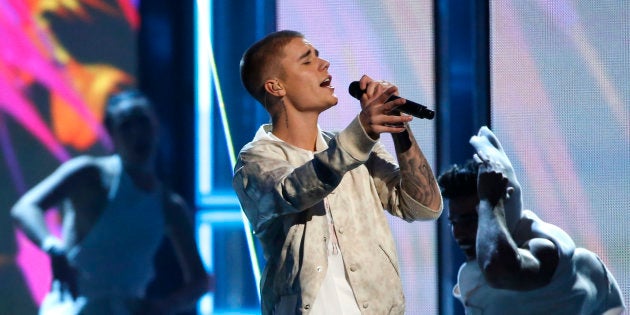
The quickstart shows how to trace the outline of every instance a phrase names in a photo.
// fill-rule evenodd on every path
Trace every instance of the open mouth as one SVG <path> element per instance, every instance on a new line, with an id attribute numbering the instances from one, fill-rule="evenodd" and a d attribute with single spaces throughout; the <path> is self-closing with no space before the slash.
<path id="1" fill-rule="evenodd" d="M 474 246 L 470 244 L 459 244 L 460 248 L 465 251 L 465 250 L 469 250 L 473 248 L 474 248 Z"/>
<path id="2" fill-rule="evenodd" d="M 472 248 L 475 248 L 476 245 L 474 241 L 468 240 L 459 240 L 461 241 L 457 241 L 459 247 L 463 250 L 468 250 Z"/>
<path id="3" fill-rule="evenodd" d="M 320 87 L 332 87 L 331 85 L 331 81 L 332 77 L 330 76 L 328 76 L 325 80 L 320 83 Z"/>

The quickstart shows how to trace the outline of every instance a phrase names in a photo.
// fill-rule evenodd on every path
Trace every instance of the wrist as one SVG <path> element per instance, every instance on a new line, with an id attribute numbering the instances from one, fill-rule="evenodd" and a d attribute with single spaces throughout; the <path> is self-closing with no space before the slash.
<path id="1" fill-rule="evenodd" d="M 496 201 L 494 201 L 488 198 L 481 198 L 479 201 L 479 206 L 480 210 L 482 208 L 490 210 L 492 210 L 497 206 L 498 202 Z"/>
<path id="2" fill-rule="evenodd" d="M 43 251 L 48 254 L 55 253 L 59 252 L 63 247 L 63 242 L 57 237 L 52 235 L 48 235 L 42 242 L 40 247 L 42 251 Z"/>

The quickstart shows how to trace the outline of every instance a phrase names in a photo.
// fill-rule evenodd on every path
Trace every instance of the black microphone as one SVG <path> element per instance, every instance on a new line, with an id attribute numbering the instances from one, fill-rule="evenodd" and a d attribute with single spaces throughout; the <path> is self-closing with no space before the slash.
<path id="1" fill-rule="evenodd" d="M 395 110 L 411 115 L 418 118 L 429 119 L 433 119 L 436 113 L 425 106 L 406 99 L 406 103 L 395 108 Z M 360 99 L 361 95 L 366 92 L 360 88 L 360 83 L 357 81 L 353 81 L 349 86 L 349 94 L 355 98 Z M 399 96 L 391 95 L 387 101 L 392 101 L 400 98 Z"/>

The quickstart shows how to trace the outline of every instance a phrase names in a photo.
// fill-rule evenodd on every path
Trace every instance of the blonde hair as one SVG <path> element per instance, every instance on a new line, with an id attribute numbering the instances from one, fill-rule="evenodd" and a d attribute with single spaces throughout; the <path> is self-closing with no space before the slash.
<path id="1" fill-rule="evenodd" d="M 264 82 L 272 74 L 279 75 L 283 75 L 283 70 L 280 66 L 279 62 L 284 55 L 282 50 L 292 39 L 299 38 L 304 38 L 303 34 L 299 32 L 290 30 L 284 30 L 275 32 L 269 34 L 249 47 L 244 53 L 240 63 L 240 69 L 241 81 L 248 92 L 258 101 L 265 106 L 264 100 L 266 93 L 264 87 Z"/>

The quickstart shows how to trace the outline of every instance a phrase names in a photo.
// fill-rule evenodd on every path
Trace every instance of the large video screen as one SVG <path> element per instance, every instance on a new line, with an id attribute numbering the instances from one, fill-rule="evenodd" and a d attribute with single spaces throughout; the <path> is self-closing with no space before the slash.
<path id="1" fill-rule="evenodd" d="M 14 229 L 9 213 L 12 206 L 22 194 L 49 174 L 64 161 L 79 154 L 102 154 L 111 152 L 112 144 L 101 123 L 105 103 L 108 96 L 119 88 L 136 85 L 136 36 L 139 23 L 136 0 L 61 1 L 30 1 L 0 0 L 0 278 L 0 314 L 36 314 L 35 309 L 50 288 L 51 278 L 49 259 L 19 232 Z M 61 220 L 54 209 L 47 218 L 53 233 L 59 233 Z"/>
<path id="2" fill-rule="evenodd" d="M 491 1 L 491 72 L 492 126 L 512 160 L 523 187 L 524 205 L 538 214 L 541 218 L 562 228 L 572 236 L 577 245 L 594 251 L 608 265 L 619 284 L 624 295 L 626 305 L 630 305 L 630 230 L 627 224 L 630 211 L 630 63 L 630 7 L 627 1 L 510 1 Z"/>
<path id="3" fill-rule="evenodd" d="M 387 80 L 398 85 L 401 96 L 435 109 L 434 86 L 433 1 L 426 0 L 390 1 L 329 0 L 304 2 L 300 1 L 280 0 L 277 4 L 277 28 L 300 31 L 320 51 L 320 56 L 330 62 L 329 72 L 332 76 L 332 84 L 339 99 L 339 104 L 320 116 L 321 129 L 342 130 L 360 111 L 360 103 L 348 94 L 348 85 L 365 74 L 375 79 Z M 393 217 L 389 222 L 397 244 L 408 314 L 438 314 L 437 282 L 436 227 L 434 221 L 409 223 Z M 434 121 L 415 118 L 412 124 L 412 130 L 431 165 L 435 160 Z M 390 152 L 394 152 L 390 136 L 384 135 L 382 139 Z"/>

